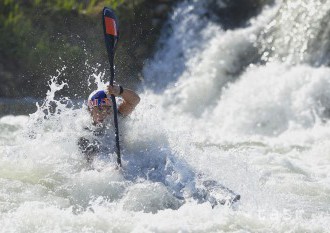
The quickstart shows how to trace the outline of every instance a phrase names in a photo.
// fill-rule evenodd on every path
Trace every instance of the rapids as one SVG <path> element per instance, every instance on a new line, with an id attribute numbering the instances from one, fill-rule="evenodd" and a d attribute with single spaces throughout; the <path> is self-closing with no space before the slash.
<path id="1" fill-rule="evenodd" d="M 115 154 L 102 156 L 94 162 L 92 170 L 78 149 L 77 140 L 88 132 L 83 129 L 91 121 L 83 101 L 76 103 L 57 94 L 68 85 L 57 80 L 62 71 L 51 79 L 49 89 L 42 103 L 37 103 L 37 111 L 29 116 L 4 116 L 0 118 L 0 232 L 328 232 L 330 228 L 330 97 L 329 38 L 330 2 L 325 0 L 277 1 L 261 6 L 262 11 L 239 27 L 227 29 L 217 20 L 206 14 L 211 2 L 221 8 L 226 8 L 226 1 L 183 1 L 176 6 L 165 27 L 155 55 L 144 67 L 142 84 L 139 93 L 142 100 L 131 116 L 120 125 L 124 171 L 118 170 L 114 162 Z M 207 202 L 200 203 L 192 197 L 200 175 L 217 181 L 241 195 L 241 201 L 234 206 L 212 206 Z M 103 72 L 97 72 L 86 81 L 100 88 L 104 87 L 106 78 Z M 177 198 L 178 193 L 182 194 L 185 200 Z"/>

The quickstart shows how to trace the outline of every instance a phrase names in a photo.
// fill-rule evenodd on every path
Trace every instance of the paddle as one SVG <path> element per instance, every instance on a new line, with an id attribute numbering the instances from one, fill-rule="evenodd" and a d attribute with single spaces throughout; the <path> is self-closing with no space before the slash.
<path id="1" fill-rule="evenodd" d="M 111 8 L 104 7 L 102 16 L 103 28 L 104 35 L 106 48 L 107 49 L 108 57 L 110 65 L 111 76 L 110 77 L 110 85 L 113 86 L 114 76 L 114 60 L 115 48 L 119 38 L 118 33 L 118 21 L 116 16 L 113 10 L 109 9 Z M 117 160 L 118 165 L 121 166 L 121 159 L 119 139 L 119 134 L 117 114 L 117 109 L 116 100 L 114 95 L 111 95 L 111 99 L 113 104 L 113 109 L 115 129 L 116 148 Z"/>

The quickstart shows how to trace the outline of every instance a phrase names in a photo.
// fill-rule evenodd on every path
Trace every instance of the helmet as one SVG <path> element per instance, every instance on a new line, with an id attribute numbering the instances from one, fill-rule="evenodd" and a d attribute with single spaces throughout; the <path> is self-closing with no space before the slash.
<path id="1" fill-rule="evenodd" d="M 111 107 L 112 105 L 111 101 L 107 96 L 106 92 L 103 90 L 99 90 L 91 93 L 88 99 L 88 108 L 91 109 L 94 107 L 107 106 Z"/>

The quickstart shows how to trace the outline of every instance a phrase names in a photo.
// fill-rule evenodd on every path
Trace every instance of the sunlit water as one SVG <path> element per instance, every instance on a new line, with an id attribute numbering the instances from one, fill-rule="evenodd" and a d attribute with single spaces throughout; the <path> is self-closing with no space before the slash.
<path id="1" fill-rule="evenodd" d="M 183 3 L 178 6 L 169 21 L 172 33 L 169 37 L 165 31 L 155 58 L 146 65 L 144 71 L 144 82 L 139 92 L 142 100 L 132 115 L 120 124 L 123 161 L 123 169 L 116 169 L 115 154 L 101 156 L 90 166 L 79 150 L 77 143 L 79 137 L 89 134 L 84 128 L 91 120 L 85 107 L 80 108 L 72 107 L 69 99 L 60 99 L 57 94 L 64 86 L 54 76 L 43 104 L 39 104 L 37 112 L 29 116 L 3 116 L 0 120 L 0 232 L 328 232 L 330 228 L 330 125 L 328 121 L 330 105 L 330 69 L 326 67 L 328 38 L 326 32 L 330 30 L 321 23 L 328 20 L 330 5 L 327 1 L 306 1 L 278 1 L 273 6 L 265 6 L 260 15 L 252 19 L 246 27 L 224 31 L 220 26 L 202 18 L 204 3 L 198 2 Z M 241 201 L 233 207 L 217 205 L 214 209 L 209 202 L 200 203 L 192 197 L 200 174 L 209 179 L 213 179 L 241 194 Z M 100 89 L 104 84 L 103 74 L 99 73 L 90 78 L 88 82 L 96 82 Z M 183 194 L 184 200 L 176 198 L 178 193 Z M 320 44 L 317 38 L 323 38 Z"/>

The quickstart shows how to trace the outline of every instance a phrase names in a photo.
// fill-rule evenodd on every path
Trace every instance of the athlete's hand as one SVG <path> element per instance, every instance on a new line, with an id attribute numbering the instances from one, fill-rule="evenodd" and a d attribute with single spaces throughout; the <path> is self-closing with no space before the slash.
<path id="1" fill-rule="evenodd" d="M 119 96 L 120 94 L 120 86 L 115 84 L 114 86 L 108 85 L 107 88 L 108 94 L 116 96 Z"/>

